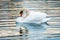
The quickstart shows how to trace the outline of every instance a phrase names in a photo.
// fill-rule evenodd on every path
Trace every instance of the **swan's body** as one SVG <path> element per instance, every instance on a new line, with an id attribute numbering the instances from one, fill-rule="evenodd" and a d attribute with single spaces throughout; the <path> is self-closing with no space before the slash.
<path id="1" fill-rule="evenodd" d="M 47 22 L 50 18 L 46 18 L 47 14 L 39 12 L 31 11 L 29 11 L 29 15 L 28 16 L 24 18 L 25 17 L 18 17 L 16 20 L 16 22 L 23 23 L 35 23 L 39 24 L 43 22 Z"/>

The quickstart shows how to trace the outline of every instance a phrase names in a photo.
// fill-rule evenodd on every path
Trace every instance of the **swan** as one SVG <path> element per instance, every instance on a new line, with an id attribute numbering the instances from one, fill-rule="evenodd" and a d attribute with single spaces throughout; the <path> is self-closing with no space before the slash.
<path id="1" fill-rule="evenodd" d="M 21 16 L 16 18 L 16 22 L 21 23 L 34 23 L 39 24 L 44 23 L 51 19 L 52 18 L 47 18 L 48 15 L 45 13 L 33 11 L 29 10 L 30 11 L 24 10 L 23 11 L 23 15 L 20 14 L 20 15 Z"/>

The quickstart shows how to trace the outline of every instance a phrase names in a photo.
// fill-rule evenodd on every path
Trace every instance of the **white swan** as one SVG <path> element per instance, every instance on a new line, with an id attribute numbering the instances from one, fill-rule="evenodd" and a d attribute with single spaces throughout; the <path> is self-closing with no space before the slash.
<path id="1" fill-rule="evenodd" d="M 23 23 L 35 23 L 40 24 L 48 21 L 49 19 L 50 21 L 50 18 L 46 18 L 47 14 L 45 13 L 38 12 L 34 11 L 28 11 L 28 15 L 27 17 L 25 12 L 24 15 L 22 17 L 18 17 L 16 20 L 16 22 Z M 25 16 L 26 16 L 26 17 L 25 18 Z"/>

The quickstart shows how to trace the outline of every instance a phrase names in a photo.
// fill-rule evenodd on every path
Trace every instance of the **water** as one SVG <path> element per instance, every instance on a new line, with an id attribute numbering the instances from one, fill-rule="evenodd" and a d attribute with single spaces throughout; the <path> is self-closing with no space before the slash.
<path id="1" fill-rule="evenodd" d="M 12 35 L 12 36 L 7 36 L 7 37 L 0 37 L 0 40 L 60 40 L 60 32 L 58 32 L 59 30 L 56 30 L 58 28 L 54 29 L 54 28 L 51 28 L 47 25 L 46 24 L 42 24 L 40 25 L 40 24 L 34 24 L 34 23 L 26 23 L 22 25 L 28 28 L 29 34 L 28 36 L 19 36 L 19 35 Z M 19 29 L 17 29 L 18 31 Z M 19 28 L 19 27 L 18 27 Z"/>

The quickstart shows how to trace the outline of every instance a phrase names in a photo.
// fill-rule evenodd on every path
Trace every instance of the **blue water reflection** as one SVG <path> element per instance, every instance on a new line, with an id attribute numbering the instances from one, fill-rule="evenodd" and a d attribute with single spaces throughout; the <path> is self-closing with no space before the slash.
<path id="1" fill-rule="evenodd" d="M 21 25 L 22 26 L 26 27 L 29 31 L 33 32 L 34 31 L 40 31 L 38 32 L 45 31 L 49 26 L 45 23 L 38 24 L 36 23 L 20 23 L 16 22 L 16 26 L 18 27 L 15 28 L 19 29 Z"/>
<path id="2" fill-rule="evenodd" d="M 38 39 L 46 37 L 42 34 L 49 26 L 45 23 L 38 24 L 34 23 L 15 23 L 17 24 L 17 28 L 19 31 L 19 27 L 22 26 L 26 27 L 28 29 L 29 33 L 29 38 L 31 38 L 31 40 L 35 39 L 33 40 Z"/>

